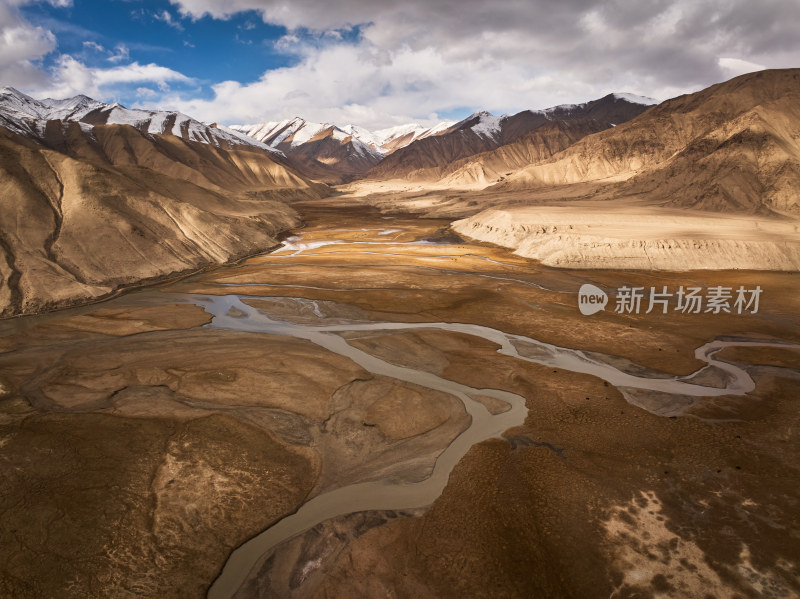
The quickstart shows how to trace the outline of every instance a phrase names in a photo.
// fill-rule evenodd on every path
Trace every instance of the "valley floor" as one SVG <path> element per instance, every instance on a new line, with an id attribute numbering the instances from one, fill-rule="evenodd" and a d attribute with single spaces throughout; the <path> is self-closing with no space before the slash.
<path id="1" fill-rule="evenodd" d="M 276 252 L 93 306 L 3 322 L 0 343 L 0 595 L 14 597 L 203 597 L 210 587 L 212 597 L 501 597 L 798 596 L 798 415 L 796 403 L 800 369 L 800 307 L 796 273 L 743 270 L 558 270 L 494 246 L 458 238 L 449 227 L 451 219 L 382 214 L 350 196 L 297 205 L 306 223 Z M 734 313 L 617 313 L 612 305 L 589 317 L 578 312 L 577 289 L 588 282 L 611 293 L 621 287 L 740 286 L 763 289 L 758 312 Z M 280 521 L 290 528 L 253 548 L 230 552 Z M 719 337 L 731 345 L 699 356 L 696 350 Z"/>
<path id="2" fill-rule="evenodd" d="M 796 213 L 761 212 L 756 214 L 729 208 L 711 211 L 693 209 L 689 198 L 679 198 L 669 202 L 648 200 L 637 195 L 619 196 L 619 189 L 608 181 L 519 190 L 498 190 L 466 186 L 461 188 L 402 180 L 384 181 L 361 180 L 339 188 L 341 200 L 373 205 L 385 211 L 413 212 L 418 214 L 455 219 L 453 229 L 463 236 L 513 249 L 517 255 L 534 259 L 546 266 L 579 269 L 632 269 L 656 271 L 707 270 L 763 270 L 795 272 L 800 270 L 800 219 Z"/>

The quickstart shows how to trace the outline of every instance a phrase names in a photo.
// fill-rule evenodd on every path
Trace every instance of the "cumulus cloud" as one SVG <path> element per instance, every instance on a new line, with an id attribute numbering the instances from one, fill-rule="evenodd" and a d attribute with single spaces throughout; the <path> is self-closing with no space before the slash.
<path id="1" fill-rule="evenodd" d="M 60 55 L 52 70 L 49 86 L 40 90 L 36 95 L 57 98 L 65 98 L 81 93 L 97 98 L 105 98 L 113 94 L 114 87 L 121 84 L 133 84 L 150 83 L 157 86 L 163 93 L 168 92 L 170 83 L 192 83 L 192 79 L 174 70 L 154 64 L 141 64 L 134 62 L 109 68 L 98 68 L 90 67 L 70 55 Z"/>
<path id="2" fill-rule="evenodd" d="M 285 118 L 296 114 L 317 120 L 352 121 L 365 126 L 385 126 L 407 119 L 469 107 L 503 112 L 591 99 L 613 91 L 628 91 L 662 99 L 696 90 L 750 70 L 792 66 L 800 50 L 795 24 L 800 21 L 800 4 L 795 0 L 765 0 L 757 4 L 744 0 L 641 0 L 635 3 L 622 0 L 512 0 L 493 4 L 480 0 L 344 0 L 325 2 L 310 0 L 170 0 L 183 16 L 195 19 L 207 16 L 224 19 L 243 11 L 257 10 L 265 22 L 286 27 L 289 33 L 276 43 L 277 50 L 297 55 L 295 66 L 266 72 L 257 82 L 223 82 L 214 86 L 215 97 L 209 101 L 170 98 L 186 112 L 229 122 Z M 355 42 L 330 33 L 348 30 L 359 34 Z"/>
<path id="3" fill-rule="evenodd" d="M 31 24 L 20 15 L 18 8 L 21 2 L 12 0 L 0 0 L 0 80 L 2 84 L 20 87 L 27 87 L 40 85 L 46 82 L 47 77 L 37 63 L 56 48 L 56 38 L 51 31 Z"/>
<path id="4" fill-rule="evenodd" d="M 495 4 L 480 0 L 326 0 L 171 0 L 171 8 L 150 16 L 176 27 L 189 26 L 189 20 L 207 17 L 223 19 L 252 10 L 265 22 L 287 28 L 286 35 L 273 42 L 273 50 L 290 56 L 291 66 L 266 71 L 257 80 L 212 82 L 210 99 L 198 98 L 200 91 L 180 93 L 169 90 L 193 81 L 178 72 L 158 65 L 133 63 L 123 46 L 106 51 L 111 68 L 92 68 L 74 57 L 61 56 L 47 73 L 40 66 L 41 57 L 54 54 L 56 42 L 53 33 L 24 21 L 16 7 L 29 0 L 0 0 L 0 75 L 4 83 L 66 95 L 80 92 L 107 98 L 116 86 L 133 84 L 154 92 L 139 94 L 154 105 L 176 108 L 199 118 L 229 123 L 275 120 L 297 115 L 315 120 L 380 128 L 413 120 L 429 123 L 439 118 L 484 108 L 499 113 L 588 100 L 619 90 L 666 99 L 757 69 L 797 66 L 800 44 L 795 24 L 800 21 L 800 4 L 795 0 L 647 0 L 506 0 Z M 258 19 L 250 12 L 242 29 Z M 49 0 L 57 5 L 70 0 Z"/>

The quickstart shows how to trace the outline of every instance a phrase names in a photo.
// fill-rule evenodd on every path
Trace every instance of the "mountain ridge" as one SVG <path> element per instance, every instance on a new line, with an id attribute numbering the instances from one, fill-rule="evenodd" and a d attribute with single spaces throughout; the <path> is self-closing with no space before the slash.
<path id="1" fill-rule="evenodd" d="M 631 101 L 622 94 L 609 94 L 603 98 L 580 104 L 565 104 L 541 110 L 527 110 L 511 115 L 496 116 L 486 111 L 478 111 L 436 136 L 419 140 L 393 153 L 365 174 L 366 179 L 386 180 L 391 179 L 407 179 L 413 181 L 435 180 L 441 175 L 441 171 L 453 162 L 496 149 L 512 142 L 530 131 L 555 120 L 591 119 L 610 127 L 625 121 L 650 108 L 649 104 Z"/>
<path id="2" fill-rule="evenodd" d="M 117 103 L 107 104 L 81 94 L 62 100 L 47 99 L 39 101 L 11 87 L 5 87 L 0 90 L 0 125 L 24 135 L 39 137 L 43 134 L 42 124 L 52 120 L 78 122 L 90 128 L 96 125 L 129 125 L 148 135 L 173 135 L 189 140 L 224 147 L 252 146 L 273 153 L 277 153 L 273 148 L 224 127 L 205 124 L 177 111 L 129 109 Z"/>
<path id="3" fill-rule="evenodd" d="M 673 98 L 653 107 L 638 117 L 616 127 L 584 138 L 547 160 L 522 168 L 490 189 L 496 191 L 542 188 L 583 183 L 619 182 L 613 193 L 640 196 L 680 206 L 720 210 L 726 206 L 755 211 L 800 212 L 797 196 L 792 190 L 800 181 L 800 112 L 797 107 L 800 100 L 800 69 L 783 69 L 747 74 L 694 93 Z"/>
<path id="4" fill-rule="evenodd" d="M 0 316 L 34 313 L 104 298 L 124 288 L 224 263 L 276 246 L 278 233 L 300 223 L 296 213 L 284 200 L 320 198 L 328 189 L 296 173 L 283 155 L 250 140 L 162 111 L 134 111 L 80 97 L 43 103 L 5 89 L 0 95 Z"/>

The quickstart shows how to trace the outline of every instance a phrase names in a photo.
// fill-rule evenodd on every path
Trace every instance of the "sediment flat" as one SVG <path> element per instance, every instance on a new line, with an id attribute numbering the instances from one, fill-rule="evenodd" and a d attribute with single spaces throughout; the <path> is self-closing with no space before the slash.
<path id="1" fill-rule="evenodd" d="M 462 235 L 510 248 L 519 255 L 535 259 L 548 266 L 587 269 L 624 269 L 681 271 L 702 269 L 725 270 L 734 269 L 784 271 L 800 271 L 800 222 L 793 219 L 768 218 L 761 216 L 678 211 L 656 207 L 612 208 L 593 202 L 569 206 L 490 209 L 454 223 L 452 228 Z"/>

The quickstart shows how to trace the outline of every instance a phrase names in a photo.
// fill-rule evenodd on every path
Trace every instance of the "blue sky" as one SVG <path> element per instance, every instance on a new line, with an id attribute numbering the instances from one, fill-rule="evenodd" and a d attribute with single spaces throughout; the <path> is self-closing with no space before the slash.
<path id="1" fill-rule="evenodd" d="M 761 68 L 798 67 L 800 2 L 791 0 L 670 0 L 637 3 L 620 0 L 512 0 L 491 4 L 483 0 L 291 0 L 0 0 L 0 85 L 11 85 L 37 97 L 66 97 L 79 93 L 127 105 L 178 109 L 199 119 L 230 124 L 259 122 L 301 116 L 310 120 L 359 125 L 373 129 L 415 121 L 429 125 L 446 118 L 461 118 L 476 110 L 489 110 L 497 114 L 591 100 L 612 92 L 631 92 L 661 100 Z"/>
<path id="2" fill-rule="evenodd" d="M 21 12 L 30 23 L 43 26 L 56 34 L 57 49 L 44 57 L 43 68 L 52 68 L 59 54 L 67 54 L 78 58 L 91 68 L 107 68 L 119 55 L 142 64 L 156 63 L 195 79 L 195 84 L 185 85 L 185 89 L 200 98 L 212 98 L 211 83 L 227 79 L 250 81 L 257 79 L 264 71 L 291 65 L 296 59 L 276 49 L 274 43 L 288 32 L 285 27 L 264 23 L 259 14 L 252 10 L 236 14 L 225 20 L 206 17 L 194 19 L 183 16 L 167 1 L 112 0 L 100 3 L 78 1 L 63 7 L 44 2 L 23 6 Z M 126 90 L 118 86 L 110 92 L 121 92 L 120 102 L 132 104 L 145 99 L 134 93 L 137 87 L 146 87 L 146 82 Z"/>

